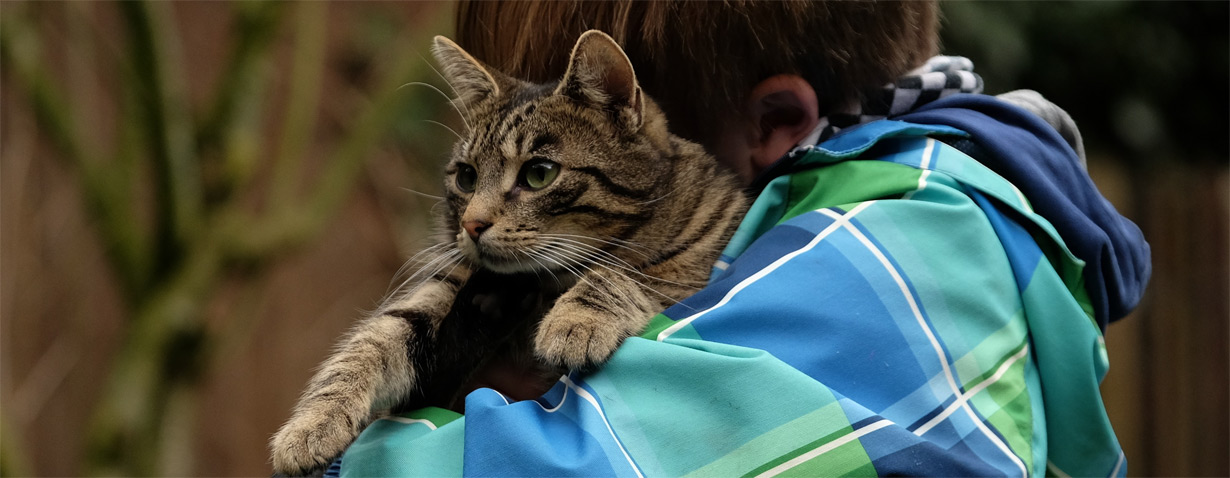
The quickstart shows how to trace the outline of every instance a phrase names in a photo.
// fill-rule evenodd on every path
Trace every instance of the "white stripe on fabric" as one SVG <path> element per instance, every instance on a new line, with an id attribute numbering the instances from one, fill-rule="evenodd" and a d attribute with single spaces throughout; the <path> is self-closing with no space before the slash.
<path id="1" fill-rule="evenodd" d="M 914 431 L 915 435 L 921 436 L 926 433 L 935 426 L 942 422 L 951 414 L 975 395 L 991 385 L 999 381 L 1007 372 L 1011 365 L 1028 354 L 1029 348 L 1027 344 L 1019 351 L 1008 358 L 997 370 L 994 374 L 970 389 L 960 396 L 941 413 Z"/>
<path id="2" fill-rule="evenodd" d="M 934 349 L 947 381 L 954 395 L 960 398 L 961 392 L 941 345 L 931 329 L 927 324 L 908 286 L 900 274 L 883 253 L 865 235 L 846 220 L 843 225 L 879 260 L 897 284 L 908 304 L 916 320 Z M 1007 455 L 1020 470 L 1023 478 L 1028 477 L 1028 472 L 1024 464 L 983 422 L 966 402 L 962 406 L 976 426 L 999 449 Z M 834 217 L 835 213 L 823 209 L 821 213 Z"/>
<path id="3" fill-rule="evenodd" d="M 549 413 L 553 413 L 559 410 L 566 400 L 568 395 L 568 391 L 567 384 L 570 382 L 566 382 L 567 375 L 560 375 L 562 376 L 556 381 L 565 383 L 566 387 L 561 395 L 560 400 L 554 407 L 548 408 L 537 400 L 533 400 L 540 408 Z M 503 397 L 502 393 L 500 397 Z"/>
<path id="4" fill-rule="evenodd" d="M 909 192 L 903 195 L 903 199 L 911 199 L 915 193 L 924 189 L 927 184 L 926 179 L 931 172 L 931 162 L 934 151 L 935 141 L 933 138 L 927 137 L 919 167 L 922 171 L 919 178 L 917 189 Z"/>
<path id="5" fill-rule="evenodd" d="M 644 478 L 644 476 L 629 455 L 619 439 L 614 432 L 602 408 L 594 397 L 587 391 L 575 384 L 567 375 L 560 378 L 565 384 L 579 396 L 586 401 L 590 403 L 602 419 L 608 431 L 630 466 L 639 478 Z"/>
<path id="6" fill-rule="evenodd" d="M 1125 461 L 1125 456 L 1123 451 L 1121 449 L 1118 459 L 1114 468 L 1109 476 L 1112 478 L 1114 478 L 1118 476 L 1123 465 Z"/>
<path id="7" fill-rule="evenodd" d="M 677 321 L 658 335 L 656 341 L 663 341 L 695 320 L 713 310 L 720 308 L 729 302 L 734 296 L 747 287 L 756 282 L 799 255 L 809 251 L 831 233 L 848 223 L 849 218 L 851 218 L 876 201 L 870 201 L 859 204 L 843 215 L 838 215 L 826 210 L 816 210 L 832 217 L 836 217 L 836 221 L 825 228 L 806 245 L 781 257 L 766 267 L 740 282 L 730 290 L 726 294 L 718 303 L 709 308 Z"/>
<path id="8" fill-rule="evenodd" d="M 432 430 L 436 430 L 437 426 L 432 422 L 428 420 L 424 419 L 419 419 L 409 418 L 397 416 L 392 416 L 386 417 L 384 419 L 400 423 L 407 424 L 422 424 L 427 426 Z"/>
<path id="9" fill-rule="evenodd" d="M 757 478 L 769 478 L 775 476 L 859 438 L 870 433 L 894 424 L 889 420 L 880 420 L 843 436 L 779 465 L 757 476 Z"/>
<path id="10" fill-rule="evenodd" d="M 1009 185 L 1017 197 L 1019 201 L 1020 206 L 1024 209 L 1029 212 L 1034 212 L 1029 202 L 1022 192 L 1013 184 L 1009 183 Z"/>
<path id="11" fill-rule="evenodd" d="M 1059 478 L 1072 478 L 1069 474 L 1060 469 L 1052 462 L 1048 460 L 1046 466 L 1047 470 L 1053 475 Z"/>

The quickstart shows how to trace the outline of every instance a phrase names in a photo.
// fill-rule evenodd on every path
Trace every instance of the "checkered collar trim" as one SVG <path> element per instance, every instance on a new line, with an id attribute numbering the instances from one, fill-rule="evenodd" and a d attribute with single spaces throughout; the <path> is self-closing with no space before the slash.
<path id="1" fill-rule="evenodd" d="M 931 58 L 922 66 L 880 89 L 866 94 L 862 103 L 822 118 L 811 134 L 800 143 L 798 148 L 809 148 L 831 137 L 843 129 L 860 124 L 906 113 L 932 101 L 957 93 L 980 93 L 983 88 L 982 78 L 973 72 L 973 64 L 969 59 L 957 56 L 937 56 Z"/>

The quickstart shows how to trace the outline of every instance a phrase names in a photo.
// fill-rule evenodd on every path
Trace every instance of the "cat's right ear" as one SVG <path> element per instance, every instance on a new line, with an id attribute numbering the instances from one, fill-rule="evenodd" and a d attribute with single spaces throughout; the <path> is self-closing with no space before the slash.
<path id="1" fill-rule="evenodd" d="M 464 103 L 473 103 L 489 97 L 499 96 L 500 90 L 499 85 L 494 76 L 488 69 L 472 56 L 451 40 L 442 36 L 435 36 L 433 43 L 432 53 L 437 62 L 442 66 L 445 79 L 456 93 L 459 100 Z"/>
<path id="2" fill-rule="evenodd" d="M 631 131 L 636 131 L 642 123 L 643 109 L 642 91 L 638 83 L 630 60 L 616 41 L 606 34 L 597 30 L 589 30 L 582 34 L 573 48 L 568 68 L 554 94 L 570 96 L 583 103 L 615 112 L 617 120 Z"/>

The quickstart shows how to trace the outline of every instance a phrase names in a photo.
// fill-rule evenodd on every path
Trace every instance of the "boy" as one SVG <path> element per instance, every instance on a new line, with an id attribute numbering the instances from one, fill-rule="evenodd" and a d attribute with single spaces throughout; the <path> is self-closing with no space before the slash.
<path id="1" fill-rule="evenodd" d="M 516 371 L 487 370 L 497 390 L 482 388 L 468 396 L 465 417 L 441 410 L 426 410 L 371 425 L 342 458 L 341 475 L 766 475 L 908 474 L 912 475 L 1123 476 L 1127 467 L 1098 395 L 1107 364 L 1100 330 L 1135 307 L 1149 274 L 1148 248 L 1138 229 L 1103 200 L 1081 167 L 1079 135 L 1062 111 L 1028 91 L 1000 99 L 977 95 L 982 86 L 967 59 L 937 57 L 935 3 L 646 2 L 642 3 L 474 2 L 459 9 L 458 42 L 479 59 L 516 77 L 540 82 L 561 76 L 568 49 L 584 29 L 603 29 L 623 45 L 646 92 L 661 104 L 675 133 L 701 143 L 744 179 L 757 200 L 723 255 L 707 288 L 657 317 L 641 336 L 629 339 L 602 369 L 547 385 L 521 381 Z"/>

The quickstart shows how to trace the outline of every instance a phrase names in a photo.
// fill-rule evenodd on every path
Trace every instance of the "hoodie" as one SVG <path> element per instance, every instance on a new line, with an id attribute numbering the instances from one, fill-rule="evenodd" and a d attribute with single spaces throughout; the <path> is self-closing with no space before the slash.
<path id="1" fill-rule="evenodd" d="M 600 370 L 571 372 L 539 399 L 516 402 L 488 388 L 467 395 L 464 416 L 433 408 L 373 422 L 342 457 L 340 475 L 658 476 L 893 475 L 1125 476 L 1126 462 L 1101 402 L 1099 384 L 1109 365 L 1098 317 L 1100 290 L 1118 289 L 1125 279 L 1103 277 L 1103 287 L 1091 287 L 1087 269 L 1106 266 L 1077 256 L 1091 232 L 1057 224 L 1070 215 L 1099 225 L 1096 190 L 1071 186 L 1077 174 L 1057 174 L 1021 165 L 992 168 L 967 154 L 964 141 L 1001 154 L 1003 162 L 1028 164 L 1044 157 L 1073 157 L 1072 149 L 1020 110 L 977 98 L 967 107 L 937 101 L 931 116 L 875 120 L 845 129 L 817 145 L 798 149 L 774 170 L 714 269 L 709 285 L 656 317 L 640 336 L 629 338 Z M 1116 242 L 1110 233 L 1102 247 L 1145 252 L 1143 241 Z M 984 124 L 955 125 L 971 111 L 987 113 Z M 1067 196 L 1074 206 L 1057 214 L 1046 204 Z M 1030 184 L 1038 173 L 1056 177 Z"/>
<path id="2" fill-rule="evenodd" d="M 1150 249 L 1139 228 L 1123 216 L 1102 196 L 1081 165 L 1079 155 L 1070 146 L 1081 147 L 1075 128 L 1063 128 L 1076 136 L 1073 143 L 1040 117 L 1012 104 L 982 95 L 954 95 L 930 103 L 895 119 L 908 122 L 951 126 L 969 133 L 968 139 L 954 142 L 954 146 L 964 151 L 1018 187 L 1030 201 L 1035 211 L 1052 224 L 1075 255 L 1086 263 L 1084 277 L 1098 324 L 1104 330 L 1108 323 L 1124 317 L 1139 303 L 1151 273 Z"/>

